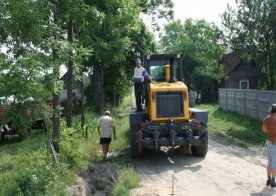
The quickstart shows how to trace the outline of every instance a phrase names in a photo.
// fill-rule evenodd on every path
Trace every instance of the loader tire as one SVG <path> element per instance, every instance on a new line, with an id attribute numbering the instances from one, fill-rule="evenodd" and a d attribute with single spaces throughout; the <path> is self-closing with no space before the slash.
<path id="1" fill-rule="evenodd" d="M 205 156 L 207 154 L 208 148 L 208 142 L 207 140 L 200 146 L 192 146 L 191 151 L 192 149 L 192 154 L 196 156 Z"/>
<path id="2" fill-rule="evenodd" d="M 134 158 L 138 158 L 140 156 L 139 149 L 139 144 L 137 142 L 137 133 L 139 130 L 139 125 L 132 125 L 131 128 L 130 139 L 130 143 L 131 157 Z"/>

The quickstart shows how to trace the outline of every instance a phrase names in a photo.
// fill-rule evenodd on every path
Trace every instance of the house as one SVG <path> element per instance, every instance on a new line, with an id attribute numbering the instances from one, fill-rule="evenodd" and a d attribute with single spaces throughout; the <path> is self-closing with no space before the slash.
<path id="1" fill-rule="evenodd" d="M 72 95 L 73 103 L 76 104 L 80 104 L 81 98 L 81 82 L 79 80 L 75 79 L 72 84 Z M 63 88 L 60 95 L 60 102 L 62 105 L 66 105 L 67 97 L 67 73 L 65 73 L 62 77 L 61 79 L 63 80 Z M 84 77 L 84 83 L 87 83 L 88 79 L 89 80 L 87 76 L 84 74 L 83 73 Z M 86 101 L 86 97 L 84 97 L 84 104 Z"/>
<path id="2" fill-rule="evenodd" d="M 260 85 L 260 65 L 256 65 L 255 61 L 248 62 L 244 61 L 236 54 L 232 51 L 226 54 L 225 54 L 223 58 L 218 63 L 224 66 L 224 79 L 220 84 L 220 88 L 225 88 L 244 89 L 259 89 Z"/>

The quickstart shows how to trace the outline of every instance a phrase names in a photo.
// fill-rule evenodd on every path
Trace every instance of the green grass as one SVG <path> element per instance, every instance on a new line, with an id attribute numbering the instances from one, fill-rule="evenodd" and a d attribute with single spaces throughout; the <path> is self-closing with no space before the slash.
<path id="1" fill-rule="evenodd" d="M 199 108 L 208 110 L 208 118 L 209 116 L 208 127 L 209 131 L 232 143 L 237 144 L 246 148 L 248 144 L 263 145 L 265 138 L 265 134 L 261 130 L 262 122 L 256 119 L 250 117 L 244 116 L 234 112 L 225 111 L 221 109 L 215 104 L 202 104 L 196 106 Z"/>
<path id="2" fill-rule="evenodd" d="M 64 183 L 71 183 L 68 181 L 63 181 L 62 183 L 51 185 L 52 184 L 47 182 L 44 180 L 49 180 L 54 178 L 58 175 L 63 176 L 57 169 L 57 168 L 53 163 L 47 151 L 47 147 L 48 133 L 45 133 L 41 130 L 34 130 L 31 138 L 23 140 L 22 142 L 13 141 L 9 141 L 4 144 L 0 146 L 0 195 L 27 195 L 25 189 L 29 188 L 29 195 L 37 193 L 37 195 L 42 192 L 47 193 L 45 189 L 46 185 L 52 188 L 50 189 L 55 191 L 59 189 L 64 186 Z M 49 196 L 53 194 L 49 192 Z"/>
<path id="3" fill-rule="evenodd" d="M 113 196 L 122 196 L 129 195 L 129 190 L 133 189 L 139 186 L 140 181 L 140 177 L 139 176 L 135 170 L 131 168 L 125 168 L 120 174 L 120 176 L 116 185 L 112 193 Z"/>

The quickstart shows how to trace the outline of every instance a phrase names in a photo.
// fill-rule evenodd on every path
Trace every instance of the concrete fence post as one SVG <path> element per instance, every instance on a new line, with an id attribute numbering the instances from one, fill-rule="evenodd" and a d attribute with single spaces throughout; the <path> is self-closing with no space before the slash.
<path id="1" fill-rule="evenodd" d="M 244 110 L 244 114 L 247 114 L 247 110 L 245 109 L 247 108 L 246 103 L 246 89 L 244 89 L 243 92 L 243 96 Z"/>
<path id="2" fill-rule="evenodd" d="M 228 98 L 227 87 L 225 90 L 226 103 L 226 107 L 225 105 L 226 109 L 227 110 L 228 110 L 228 106 L 227 108 L 228 104 Z"/>
<path id="3" fill-rule="evenodd" d="M 233 89 L 234 93 L 233 91 L 234 95 L 234 105 L 235 107 L 234 106 L 235 112 L 237 112 L 236 107 L 236 89 Z"/>
<path id="4" fill-rule="evenodd" d="M 220 88 L 218 88 L 218 99 L 219 107 L 221 107 L 221 97 L 220 99 L 221 96 L 220 91 L 221 93 Z"/>
<path id="5" fill-rule="evenodd" d="M 257 90 L 256 93 L 256 119 L 259 119 L 258 115 L 259 117 L 259 104 L 260 106 L 259 101 L 259 90 Z"/>

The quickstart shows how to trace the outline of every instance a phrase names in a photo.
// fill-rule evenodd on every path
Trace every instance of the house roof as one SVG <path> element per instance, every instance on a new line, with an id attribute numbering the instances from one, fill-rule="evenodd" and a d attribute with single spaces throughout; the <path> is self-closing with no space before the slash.
<path id="1" fill-rule="evenodd" d="M 236 68 L 236 66 L 240 64 L 241 60 L 239 56 L 232 52 L 232 53 L 225 54 L 221 61 L 219 62 L 224 65 L 224 73 L 227 74 L 228 74 Z"/>

